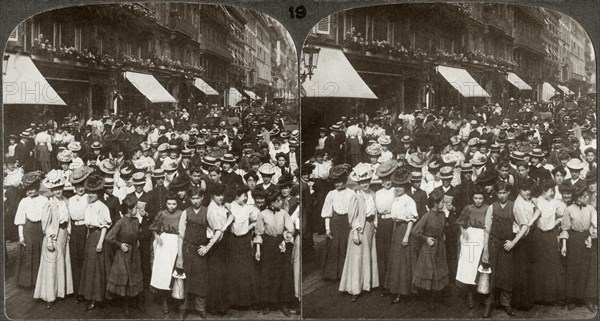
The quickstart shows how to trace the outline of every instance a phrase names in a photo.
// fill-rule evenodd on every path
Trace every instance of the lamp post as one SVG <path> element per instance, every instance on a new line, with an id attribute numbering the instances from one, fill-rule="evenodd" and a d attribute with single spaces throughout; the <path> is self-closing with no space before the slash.
<path id="1" fill-rule="evenodd" d="M 308 76 L 309 81 L 313 74 L 313 70 L 317 68 L 319 53 L 321 49 L 317 47 L 309 45 L 303 48 L 303 62 L 305 70 L 302 74 L 302 82 L 304 82 Z"/>

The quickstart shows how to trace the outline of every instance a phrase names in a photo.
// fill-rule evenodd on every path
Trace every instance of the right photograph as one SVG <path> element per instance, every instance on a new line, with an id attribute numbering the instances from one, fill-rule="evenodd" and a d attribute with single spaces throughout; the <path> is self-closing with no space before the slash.
<path id="1" fill-rule="evenodd" d="M 316 24 L 303 45 L 300 63 L 301 97 L 302 299 L 303 318 L 312 319 L 413 319 L 536 318 L 587 319 L 596 316 L 598 305 L 597 255 L 596 62 L 593 46 L 585 29 L 570 16 L 541 7 L 459 2 L 439 4 L 397 4 L 356 8 L 332 14 Z"/>

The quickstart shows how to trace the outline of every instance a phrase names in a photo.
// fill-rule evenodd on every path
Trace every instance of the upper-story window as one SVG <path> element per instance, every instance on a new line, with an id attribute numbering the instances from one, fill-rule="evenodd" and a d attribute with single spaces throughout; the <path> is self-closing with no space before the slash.
<path id="1" fill-rule="evenodd" d="M 313 28 L 313 32 L 317 33 L 318 34 L 330 34 L 331 30 L 331 16 L 327 16 L 327 17 L 323 19 Z"/>

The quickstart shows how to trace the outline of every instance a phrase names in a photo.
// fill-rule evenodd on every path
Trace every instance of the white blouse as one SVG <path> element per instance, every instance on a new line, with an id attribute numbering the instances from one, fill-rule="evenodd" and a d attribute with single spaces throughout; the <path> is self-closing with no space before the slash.
<path id="1" fill-rule="evenodd" d="M 348 213 L 348 207 L 351 199 L 355 192 L 348 188 L 346 188 L 340 191 L 336 189 L 329 192 L 326 197 L 321 213 L 321 217 L 326 218 L 330 218 L 333 216 L 333 212 L 344 215 Z"/>
<path id="2" fill-rule="evenodd" d="M 415 222 L 418 217 L 417 209 L 415 201 L 409 196 L 407 194 L 403 194 L 395 199 L 392 204 L 391 209 L 391 215 L 394 220 L 405 221 L 411 221 Z"/>
<path id="3" fill-rule="evenodd" d="M 249 231 L 249 226 L 251 222 L 256 222 L 257 217 L 259 212 L 257 208 L 253 206 L 247 205 L 242 206 L 232 201 L 231 205 L 231 212 L 234 217 L 234 220 L 232 224 L 231 231 L 237 236 L 241 236 L 247 234 Z"/>
<path id="4" fill-rule="evenodd" d="M 86 209 L 85 212 L 84 222 L 86 226 L 91 227 L 104 228 L 104 227 L 108 228 L 111 224 L 110 212 L 108 208 L 105 204 L 98 200 L 93 203 L 89 204 Z"/>
<path id="5" fill-rule="evenodd" d="M 48 200 L 46 197 L 39 195 L 35 197 L 26 197 L 21 200 L 18 206 L 14 221 L 14 225 L 25 225 L 26 221 L 28 220 L 32 222 L 40 222 L 41 220 L 44 206 Z"/>
<path id="6" fill-rule="evenodd" d="M 383 214 L 387 214 L 391 213 L 392 204 L 395 199 L 395 189 L 393 188 L 388 189 L 382 188 L 375 193 L 375 202 L 378 213 Z"/>

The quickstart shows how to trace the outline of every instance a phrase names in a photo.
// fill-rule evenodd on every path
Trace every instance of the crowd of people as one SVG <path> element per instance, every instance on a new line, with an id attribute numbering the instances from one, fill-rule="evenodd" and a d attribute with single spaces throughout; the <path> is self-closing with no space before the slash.
<path id="1" fill-rule="evenodd" d="M 33 297 L 51 308 L 58 298 L 72 297 L 75 303 L 86 302 L 85 311 L 122 303 L 124 316 L 129 318 L 133 306 L 145 313 L 148 295 L 161 306 L 163 314 L 179 310 L 183 319 L 189 311 L 196 311 L 199 316 L 227 314 L 229 308 L 248 309 L 265 314 L 277 310 L 288 316 L 299 311 L 299 187 L 298 130 L 289 130 L 281 116 L 281 105 L 244 106 L 233 109 L 212 105 L 190 111 L 176 108 L 157 113 L 123 113 L 80 119 L 71 115 L 62 119 L 38 119 L 9 137 L 4 154 L 4 221 L 6 240 L 20 242 L 14 280 L 19 287 L 33 289 Z"/>
<path id="2" fill-rule="evenodd" d="M 320 128 L 320 137 L 309 146 L 311 159 L 303 163 L 301 186 L 309 186 L 309 194 L 303 194 L 303 215 L 307 216 L 308 243 L 315 234 L 325 235 L 325 245 L 315 257 L 321 265 L 324 279 L 339 281 L 339 291 L 351 295 L 352 301 L 360 301 L 360 295 L 376 288 L 394 304 L 417 298 L 425 301 L 429 310 L 440 310 L 457 287 L 467 309 L 474 309 L 478 300 L 484 305 L 483 318 L 489 318 L 495 306 L 499 306 L 510 316 L 516 316 L 515 310 L 529 310 L 536 304 L 564 306 L 571 310 L 582 305 L 594 313 L 597 309 L 597 216 L 596 104 L 594 99 L 576 99 L 572 97 L 557 97 L 545 104 L 524 100 L 510 100 L 510 108 L 503 108 L 498 104 L 488 104 L 465 112 L 455 108 L 419 109 L 409 113 L 392 114 L 384 108 L 372 114 L 344 115 L 328 128 Z"/>

